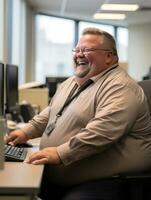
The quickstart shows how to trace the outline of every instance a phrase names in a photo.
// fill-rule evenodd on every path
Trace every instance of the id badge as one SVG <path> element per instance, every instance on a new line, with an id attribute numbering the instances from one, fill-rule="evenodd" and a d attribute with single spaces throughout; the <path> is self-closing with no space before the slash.
<path id="1" fill-rule="evenodd" d="M 55 127 L 55 123 L 51 123 L 46 127 L 45 134 L 49 136 L 54 129 Z"/>

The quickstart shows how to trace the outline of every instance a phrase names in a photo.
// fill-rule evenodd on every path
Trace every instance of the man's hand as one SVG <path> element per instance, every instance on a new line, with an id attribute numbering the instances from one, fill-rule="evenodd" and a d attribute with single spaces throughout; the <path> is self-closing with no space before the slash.
<path id="1" fill-rule="evenodd" d="M 4 138 L 4 140 L 5 142 L 10 144 L 14 146 L 17 144 L 26 143 L 28 139 L 27 135 L 21 130 L 19 129 L 20 130 L 16 130 L 9 133 L 9 135 L 6 135 Z"/>
<path id="2" fill-rule="evenodd" d="M 34 153 L 30 156 L 29 157 L 26 161 L 27 163 L 36 164 L 34 165 L 41 164 L 52 164 L 56 165 L 61 164 L 61 160 L 58 154 L 57 149 L 56 147 L 46 147 L 48 148 L 44 148 L 44 149 Z"/>

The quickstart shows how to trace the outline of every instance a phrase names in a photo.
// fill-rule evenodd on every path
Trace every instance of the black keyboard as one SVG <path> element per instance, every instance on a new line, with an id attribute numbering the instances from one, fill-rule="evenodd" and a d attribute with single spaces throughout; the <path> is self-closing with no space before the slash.
<path id="1" fill-rule="evenodd" d="M 5 155 L 5 160 L 8 161 L 15 161 L 19 162 L 17 161 L 21 162 L 25 160 L 27 153 L 27 149 L 23 147 L 17 147 L 9 145 L 6 144 L 4 149 Z"/>

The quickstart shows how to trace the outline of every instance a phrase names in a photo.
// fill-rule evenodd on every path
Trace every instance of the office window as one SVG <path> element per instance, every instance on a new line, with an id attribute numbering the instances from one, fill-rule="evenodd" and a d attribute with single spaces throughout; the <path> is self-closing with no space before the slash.
<path id="1" fill-rule="evenodd" d="M 69 76 L 73 74 L 72 59 L 72 49 L 74 45 L 74 42 L 75 24 L 73 20 L 48 16 L 41 15 L 37 15 L 36 18 L 36 32 L 35 65 L 35 79 L 38 81 L 45 81 L 45 77 L 48 76 Z"/>
<path id="2" fill-rule="evenodd" d="M 7 13 L 5 21 L 6 21 L 5 26 L 6 31 L 5 36 L 4 35 L 5 40 L 3 43 L 5 44 L 6 58 L 6 63 L 18 65 L 19 67 L 19 83 L 21 84 L 25 82 L 25 75 L 24 77 L 25 72 L 25 68 L 26 48 L 26 1 L 24 0 L 8 0 L 10 1 L 5 1 L 5 7 L 6 5 L 5 11 L 6 9 Z"/>
<path id="3" fill-rule="evenodd" d="M 4 25 L 4 20 L 5 16 L 4 3 L 5 3 L 4 0 L 0 1 L 0 28 L 1 26 L 0 31 L 0 60 L 3 61 L 4 59 L 4 44 L 5 46 L 4 37 L 5 28 Z"/>
<path id="4" fill-rule="evenodd" d="M 127 28 L 119 27 L 117 29 L 117 46 L 119 58 L 120 63 L 121 62 L 127 62 L 128 60 L 128 30 Z"/>
<path id="5" fill-rule="evenodd" d="M 88 27 L 95 27 L 103 30 L 109 32 L 113 37 L 114 35 L 114 27 L 110 25 L 96 24 L 98 23 L 86 22 L 80 21 L 79 24 L 79 38 L 83 30 L 84 29 Z"/>

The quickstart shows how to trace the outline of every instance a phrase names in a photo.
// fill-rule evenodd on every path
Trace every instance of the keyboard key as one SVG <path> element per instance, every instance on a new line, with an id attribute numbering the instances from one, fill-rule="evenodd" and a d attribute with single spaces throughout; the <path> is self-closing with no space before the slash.
<path id="1" fill-rule="evenodd" d="M 8 161 L 17 161 L 21 162 L 25 160 L 27 153 L 27 149 L 22 147 L 16 147 L 9 145 L 5 145 L 4 151 L 5 153 L 5 160 Z"/>

